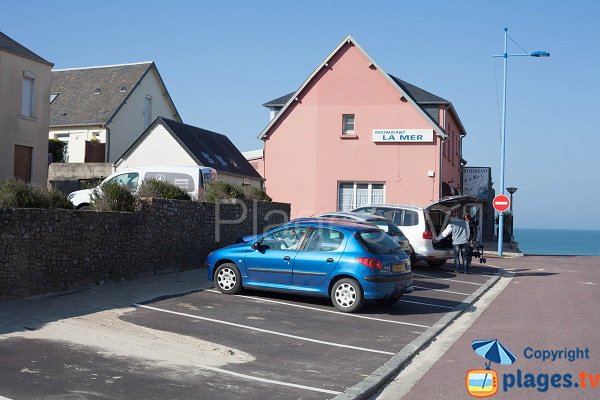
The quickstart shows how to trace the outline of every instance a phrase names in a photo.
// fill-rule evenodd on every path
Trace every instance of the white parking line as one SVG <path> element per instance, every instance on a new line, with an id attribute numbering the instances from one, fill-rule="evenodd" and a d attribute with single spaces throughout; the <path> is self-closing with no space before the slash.
<path id="1" fill-rule="evenodd" d="M 437 279 L 450 281 L 462 283 L 475 285 L 480 286 L 484 284 L 486 282 L 479 283 L 466 281 L 458 280 L 450 278 L 443 278 L 431 275 L 421 274 L 417 274 L 413 273 L 413 276 L 417 276 L 431 278 Z"/>
<path id="2" fill-rule="evenodd" d="M 200 368 L 220 373 L 234 376 L 239 377 L 245 379 L 252 380 L 260 382 L 291 387 L 308 390 L 324 393 L 335 395 L 342 393 L 331 390 L 308 386 L 296 384 L 280 381 L 257 377 L 256 376 L 248 375 L 226 370 L 219 368 L 201 365 L 195 365 Z M 5 398 L 0 397 L 0 400 L 2 400 Z"/>
<path id="3" fill-rule="evenodd" d="M 400 302 L 402 302 L 416 304 L 429 306 L 442 308 L 449 309 L 453 309 L 454 307 L 440 305 L 429 303 L 421 302 L 406 300 L 400 300 Z"/>
<path id="4" fill-rule="evenodd" d="M 318 308 L 294 304 L 281 301 L 277 301 L 268 299 L 252 297 L 242 296 L 238 296 L 235 298 L 242 298 L 248 300 L 253 300 L 259 302 L 265 302 L 278 304 L 317 311 L 331 313 L 343 317 L 350 317 L 366 319 L 371 320 L 396 324 L 412 326 L 424 328 L 430 328 L 430 326 L 412 323 L 404 322 L 365 316 L 353 314 L 343 313 L 338 311 L 328 310 Z M 221 294 L 222 293 L 217 290 L 209 289 L 204 291 Z"/>
<path id="5" fill-rule="evenodd" d="M 389 355 L 393 355 L 396 353 L 366 348 L 318 340 L 284 333 L 235 323 L 200 316 L 168 310 L 140 304 L 133 304 L 134 307 L 143 308 L 152 310 L 186 317 L 196 319 L 232 326 L 280 336 L 287 337 L 299 340 L 322 344 L 336 347 L 345 348 L 362 351 Z"/>
<path id="6" fill-rule="evenodd" d="M 414 288 L 424 289 L 429 290 L 447 293 L 455 294 L 460 295 L 468 296 L 471 295 L 467 293 L 457 292 L 448 290 L 429 288 L 431 287 L 425 287 L 413 285 Z"/>

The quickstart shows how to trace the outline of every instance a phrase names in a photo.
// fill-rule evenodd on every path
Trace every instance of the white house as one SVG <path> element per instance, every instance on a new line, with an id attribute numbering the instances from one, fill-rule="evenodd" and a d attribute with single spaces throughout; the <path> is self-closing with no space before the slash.
<path id="1" fill-rule="evenodd" d="M 52 64 L 6 35 L 0 31 L 0 180 L 10 178 L 16 178 L 42 186 L 46 185 L 48 170 L 48 143 L 47 134 L 49 122 L 49 109 L 48 100 L 50 92 L 50 77 Z"/>
<path id="2" fill-rule="evenodd" d="M 150 165 L 157 166 L 163 165 L 176 166 L 204 166 L 216 169 L 220 180 L 240 186 L 249 185 L 262 188 L 264 180 L 229 139 L 228 136 L 165 118 L 158 117 L 117 160 L 114 167 L 118 170 L 124 168 Z"/>
<path id="3" fill-rule="evenodd" d="M 52 71 L 49 138 L 62 140 L 68 143 L 68 163 L 97 162 L 114 162 L 159 115 L 180 121 L 182 121 L 154 62 L 137 63 L 66 69 L 57 69 Z"/>

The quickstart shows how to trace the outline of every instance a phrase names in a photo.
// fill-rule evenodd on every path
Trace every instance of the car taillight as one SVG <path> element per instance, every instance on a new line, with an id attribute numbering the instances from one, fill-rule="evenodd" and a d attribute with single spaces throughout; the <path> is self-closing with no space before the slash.
<path id="1" fill-rule="evenodd" d="M 428 240 L 432 240 L 433 238 L 433 233 L 430 231 L 424 231 L 422 235 L 422 238 Z"/>
<path id="2" fill-rule="evenodd" d="M 380 270 L 382 269 L 382 265 L 381 261 L 375 258 L 357 258 L 357 261 L 363 265 L 364 265 L 370 268 Z"/>

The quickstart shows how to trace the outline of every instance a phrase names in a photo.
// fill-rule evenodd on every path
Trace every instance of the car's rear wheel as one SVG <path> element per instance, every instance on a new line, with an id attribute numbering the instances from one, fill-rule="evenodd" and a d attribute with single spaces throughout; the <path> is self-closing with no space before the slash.
<path id="1" fill-rule="evenodd" d="M 427 261 L 427 262 L 429 266 L 437 268 L 441 267 L 446 264 L 446 260 L 437 260 L 433 261 Z"/>
<path id="2" fill-rule="evenodd" d="M 356 280 L 349 278 L 343 278 L 336 282 L 331 289 L 331 300 L 335 307 L 340 311 L 349 313 L 358 311 L 364 305 L 364 298 L 360 284 Z"/>
<path id="3" fill-rule="evenodd" d="M 215 271 L 214 280 L 219 291 L 225 294 L 237 294 L 241 292 L 242 288 L 242 281 L 240 272 L 236 265 L 232 263 L 224 263 L 219 266 Z"/>
<path id="4" fill-rule="evenodd" d="M 403 296 L 399 295 L 401 296 L 395 297 L 392 296 L 378 299 L 376 299 L 377 304 L 381 306 L 385 306 L 386 307 L 391 306 L 398 302 L 401 298 Z"/>

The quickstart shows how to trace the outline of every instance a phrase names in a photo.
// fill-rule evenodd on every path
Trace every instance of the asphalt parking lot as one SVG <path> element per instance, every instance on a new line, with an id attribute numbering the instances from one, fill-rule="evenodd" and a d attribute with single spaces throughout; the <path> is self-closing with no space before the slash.
<path id="1" fill-rule="evenodd" d="M 456 274 L 448 269 L 438 269 L 416 265 L 413 270 L 415 291 L 390 308 L 368 303 L 359 314 L 339 313 L 327 299 L 246 290 L 243 295 L 227 296 L 207 287 L 180 294 L 170 294 L 126 305 L 122 312 L 105 308 L 97 314 L 86 314 L 41 324 L 42 328 L 25 326 L 17 335 L 9 329 L 0 336 L 0 395 L 10 399 L 188 399 L 192 398 L 223 399 L 239 398 L 250 399 L 328 399 L 360 382 L 408 344 L 417 338 L 487 281 L 497 270 L 492 267 L 475 267 L 475 275 Z"/>

